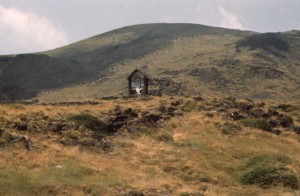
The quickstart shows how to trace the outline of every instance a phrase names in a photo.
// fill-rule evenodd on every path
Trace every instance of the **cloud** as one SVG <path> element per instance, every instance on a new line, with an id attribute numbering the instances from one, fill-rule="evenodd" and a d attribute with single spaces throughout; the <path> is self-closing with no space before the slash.
<path id="1" fill-rule="evenodd" d="M 239 21 L 237 16 L 232 13 L 229 12 L 223 8 L 224 7 L 219 6 L 219 14 L 221 18 L 220 19 L 220 26 L 225 28 L 238 29 L 243 29 L 242 25 Z"/>
<path id="2" fill-rule="evenodd" d="M 16 52 L 15 48 L 19 48 L 18 52 L 22 52 L 26 51 L 30 52 L 37 51 L 46 50 L 50 49 L 64 45 L 68 43 L 68 37 L 62 30 L 55 26 L 52 22 L 47 19 L 32 12 L 24 12 L 14 8 L 6 8 L 0 4 L 0 39 L 1 43 L 0 53 L 10 53 L 11 51 Z"/>

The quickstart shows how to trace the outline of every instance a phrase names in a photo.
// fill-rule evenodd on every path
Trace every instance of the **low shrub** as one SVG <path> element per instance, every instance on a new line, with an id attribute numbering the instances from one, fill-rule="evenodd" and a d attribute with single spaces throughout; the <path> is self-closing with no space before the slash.
<path id="1" fill-rule="evenodd" d="M 272 185 L 278 176 L 277 173 L 278 169 L 272 166 L 258 166 L 247 172 L 242 175 L 240 181 L 244 184 L 257 184 L 261 186 Z"/>
<path id="2" fill-rule="evenodd" d="M 172 166 L 164 166 L 163 169 L 164 172 L 168 173 L 172 173 L 176 171 L 176 170 L 177 169 Z"/>
<path id="3" fill-rule="evenodd" d="M 195 110 L 199 109 L 198 108 L 197 102 L 195 101 L 189 100 L 183 104 L 182 109 L 183 111 L 188 112 Z"/>
<path id="4" fill-rule="evenodd" d="M 97 142 L 95 139 L 91 138 L 84 138 L 79 141 L 79 142 L 83 148 L 89 148 L 95 146 Z"/>
<path id="5" fill-rule="evenodd" d="M 275 108 L 280 109 L 286 112 L 292 111 L 296 109 L 296 107 L 292 105 L 288 104 L 280 104 Z"/>
<path id="6" fill-rule="evenodd" d="M 15 138 L 12 133 L 9 132 L 11 131 L 5 130 L 4 130 L 1 135 L 1 138 L 7 142 L 10 142 L 15 139 Z"/>
<path id="7" fill-rule="evenodd" d="M 296 174 L 290 170 L 286 168 L 277 168 L 273 166 L 258 166 L 245 173 L 241 176 L 240 182 L 244 184 L 255 184 L 263 187 L 283 185 L 285 187 L 286 187 L 290 188 L 294 190 L 298 190 L 299 186 L 299 182 Z"/>
<path id="8" fill-rule="evenodd" d="M 235 135 L 242 131 L 242 128 L 240 126 L 233 123 L 226 123 L 222 125 L 220 125 L 217 127 L 221 130 L 223 134 L 234 135 Z"/>
<path id="9" fill-rule="evenodd" d="M 296 190 L 300 187 L 298 187 L 299 182 L 296 174 L 285 165 L 292 163 L 292 161 L 289 157 L 279 154 L 274 156 L 270 155 L 262 155 L 256 156 L 250 159 L 246 164 L 247 169 L 245 173 L 240 177 L 240 182 L 244 184 L 255 184 L 263 187 L 272 186 L 277 186 L 281 185 Z"/>
<path id="10" fill-rule="evenodd" d="M 73 115 L 68 117 L 68 120 L 70 120 L 80 125 L 84 125 L 87 128 L 93 131 L 98 132 L 105 133 L 109 133 L 108 125 L 105 123 L 101 121 L 97 118 L 96 117 L 86 113 L 81 113 L 83 114 Z"/>
<path id="11" fill-rule="evenodd" d="M 74 140 L 78 140 L 81 139 L 82 135 L 79 131 L 75 130 L 67 130 L 62 132 L 63 137 L 66 137 Z"/>
<path id="12" fill-rule="evenodd" d="M 281 154 L 276 154 L 278 155 L 259 155 L 252 157 L 254 158 L 249 159 L 247 163 L 246 162 L 246 167 L 251 168 L 249 167 L 254 167 L 264 165 L 271 165 L 279 167 L 283 167 L 287 165 L 292 163 L 292 162 L 291 158 L 285 155 Z"/>
<path id="13" fill-rule="evenodd" d="M 0 147 L 4 147 L 6 143 L 6 141 L 4 139 L 0 138 Z"/>
<path id="14" fill-rule="evenodd" d="M 271 132 L 272 130 L 272 128 L 269 122 L 263 119 L 258 119 L 255 118 L 251 119 L 243 119 L 240 121 L 244 126 L 251 127 L 267 131 Z"/>

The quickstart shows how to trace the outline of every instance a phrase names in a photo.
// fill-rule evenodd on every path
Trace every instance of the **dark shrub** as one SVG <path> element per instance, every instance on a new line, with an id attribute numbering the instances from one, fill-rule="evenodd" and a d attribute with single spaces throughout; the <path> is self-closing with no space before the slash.
<path id="1" fill-rule="evenodd" d="M 272 130 L 272 128 L 268 121 L 267 121 L 263 119 L 244 119 L 240 121 L 244 126 L 251 127 L 267 131 L 271 132 Z"/>
<path id="2" fill-rule="evenodd" d="M 278 176 L 277 173 L 278 169 L 272 166 L 259 166 L 243 174 L 240 180 L 242 184 L 257 184 L 261 186 L 263 186 L 272 185 Z"/>
<path id="3" fill-rule="evenodd" d="M 288 104 L 279 104 L 277 107 L 277 109 L 282 109 L 280 110 L 286 111 L 286 112 L 295 110 L 295 106 Z"/>
<path id="4" fill-rule="evenodd" d="M 68 119 L 80 125 L 84 125 L 87 128 L 93 131 L 98 132 L 105 133 L 109 133 L 108 125 L 101 121 L 97 118 L 96 117 L 89 114 L 84 113 L 82 114 L 74 115 L 69 117 Z"/>
<path id="5" fill-rule="evenodd" d="M 293 118 L 287 115 L 281 114 L 278 116 L 278 120 L 279 124 L 283 126 L 284 127 L 289 127 L 293 125 Z"/>
<path id="6" fill-rule="evenodd" d="M 297 191 L 299 182 L 296 174 L 285 165 L 292 164 L 292 160 L 288 157 L 279 153 L 278 155 L 259 155 L 252 158 L 246 163 L 247 171 L 240 177 L 240 182 L 244 184 L 255 184 L 263 187 L 270 186 L 280 186 L 288 187 Z"/>
<path id="7" fill-rule="evenodd" d="M 298 190 L 299 186 L 298 187 L 299 182 L 297 177 L 295 173 L 286 168 L 277 168 L 273 166 L 266 165 L 259 166 L 255 167 L 251 170 L 243 174 L 240 179 L 240 182 L 244 184 L 255 184 L 263 187 L 270 186 L 274 186 L 283 185 L 284 187 L 288 187 L 295 190 Z"/>

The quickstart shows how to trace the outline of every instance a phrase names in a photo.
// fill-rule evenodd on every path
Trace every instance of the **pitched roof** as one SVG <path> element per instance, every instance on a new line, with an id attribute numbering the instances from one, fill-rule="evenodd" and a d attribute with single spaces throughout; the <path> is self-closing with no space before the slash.
<path id="1" fill-rule="evenodd" d="M 138 69 L 135 69 L 128 77 L 127 79 L 130 80 L 131 77 L 137 72 L 139 72 L 140 73 L 148 79 L 150 78 L 147 76 L 148 75 L 142 72 Z"/>

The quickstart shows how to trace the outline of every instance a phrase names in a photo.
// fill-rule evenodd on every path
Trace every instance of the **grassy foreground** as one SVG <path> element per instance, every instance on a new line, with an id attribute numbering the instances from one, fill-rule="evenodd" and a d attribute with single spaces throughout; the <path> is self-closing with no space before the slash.
<path id="1" fill-rule="evenodd" d="M 198 97 L 147 97 L 145 98 L 120 98 L 113 100 L 95 100 L 95 102 L 75 103 L 37 104 L 33 105 L 7 104 L 0 106 L 0 185 L 1 195 L 186 195 L 299 195 L 300 161 L 299 151 L 300 147 L 299 123 L 299 107 L 298 103 L 286 104 L 271 102 L 261 103 L 248 100 L 216 99 L 202 99 Z M 284 122 L 269 112 L 277 112 L 285 118 Z M 260 118 L 258 112 L 252 114 L 260 106 L 263 116 L 270 115 Z M 236 103 L 236 106 L 224 107 L 224 103 L 229 104 Z M 278 120 L 278 125 L 266 124 Z M 234 118 L 238 115 L 244 119 Z"/>

